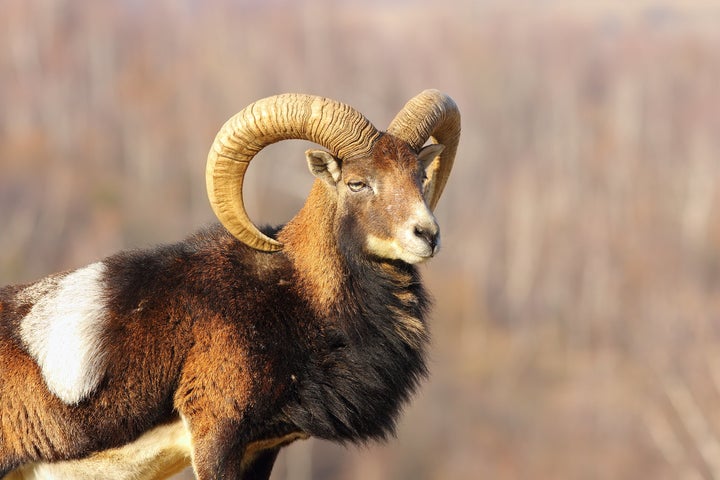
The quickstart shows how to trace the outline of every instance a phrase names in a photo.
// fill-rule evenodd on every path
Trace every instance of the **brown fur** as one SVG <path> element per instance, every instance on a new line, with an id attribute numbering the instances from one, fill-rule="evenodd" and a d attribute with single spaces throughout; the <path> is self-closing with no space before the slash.
<path id="1" fill-rule="evenodd" d="M 335 194 L 326 183 L 318 179 L 314 183 L 307 201 L 295 218 L 288 223 L 278 235 L 278 239 L 286 245 L 285 249 L 290 260 L 295 267 L 294 280 L 304 292 L 317 312 L 327 314 L 331 306 L 337 299 L 346 275 L 340 262 L 338 248 L 334 238 L 336 208 L 334 198 Z M 320 227 L 316 229 L 308 229 L 309 225 Z"/>

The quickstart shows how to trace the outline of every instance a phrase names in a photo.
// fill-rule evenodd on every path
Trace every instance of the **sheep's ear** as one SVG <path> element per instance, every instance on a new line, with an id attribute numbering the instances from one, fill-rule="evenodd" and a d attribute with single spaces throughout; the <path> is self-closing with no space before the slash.
<path id="1" fill-rule="evenodd" d="M 431 164 L 435 158 L 441 154 L 445 147 L 441 144 L 429 144 L 421 149 L 418 155 L 418 160 L 423 169 L 427 169 Z"/>
<path id="2" fill-rule="evenodd" d="M 306 150 L 306 157 L 310 171 L 314 176 L 323 180 L 333 187 L 340 181 L 341 173 L 339 161 L 332 155 L 329 152 L 321 150 Z"/>

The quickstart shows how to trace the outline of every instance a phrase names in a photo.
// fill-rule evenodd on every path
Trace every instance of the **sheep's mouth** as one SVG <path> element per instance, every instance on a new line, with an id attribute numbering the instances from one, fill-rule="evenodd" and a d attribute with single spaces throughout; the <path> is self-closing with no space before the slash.
<path id="1" fill-rule="evenodd" d="M 428 260 L 436 255 L 440 249 L 439 238 L 432 242 L 414 235 L 405 235 L 399 238 L 385 239 L 372 235 L 368 235 L 366 243 L 366 247 L 369 253 L 382 258 L 394 260 L 401 260 L 409 264 L 417 264 Z"/>
<path id="2" fill-rule="evenodd" d="M 424 248 L 420 249 L 415 248 L 411 249 L 406 249 L 402 259 L 411 264 L 417 263 L 421 263 L 428 260 L 432 258 L 436 255 L 439 250 L 439 244 L 433 246 L 426 244 Z"/>

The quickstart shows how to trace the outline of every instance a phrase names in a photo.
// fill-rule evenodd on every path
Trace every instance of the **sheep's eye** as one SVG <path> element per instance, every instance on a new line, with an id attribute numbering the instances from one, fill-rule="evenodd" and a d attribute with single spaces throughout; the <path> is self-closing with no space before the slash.
<path id="1" fill-rule="evenodd" d="M 367 186 L 364 182 L 358 181 L 352 181 L 347 183 L 348 188 L 353 192 L 359 192 L 367 188 Z"/>

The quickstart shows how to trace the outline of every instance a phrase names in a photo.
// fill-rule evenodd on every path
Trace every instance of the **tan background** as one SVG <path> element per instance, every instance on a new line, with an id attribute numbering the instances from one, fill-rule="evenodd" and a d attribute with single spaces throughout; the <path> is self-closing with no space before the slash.
<path id="1" fill-rule="evenodd" d="M 403 416 L 397 439 L 384 446 L 345 449 L 314 440 L 293 446 L 280 456 L 273 479 L 638 479 L 720 479 L 720 7 L 719 2 L 400 0 L 141 1 L 7 0 L 0 3 L 0 284 L 26 282 L 57 270 L 78 267 L 121 249 L 174 241 L 213 220 L 204 192 L 204 158 L 218 127 L 232 114 L 255 99 L 287 90 L 321 94 L 353 104 L 382 129 L 408 98 L 431 86 L 453 95 L 463 113 L 463 133 L 455 169 L 436 213 L 443 229 L 444 251 L 422 270 L 434 295 L 432 377 Z M 271 147 L 251 169 L 247 194 L 250 213 L 259 222 L 286 222 L 300 206 L 311 182 L 301 155 L 306 146 L 290 143 Z"/>

